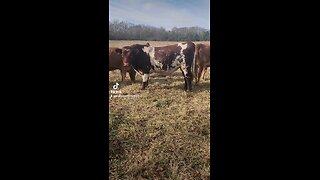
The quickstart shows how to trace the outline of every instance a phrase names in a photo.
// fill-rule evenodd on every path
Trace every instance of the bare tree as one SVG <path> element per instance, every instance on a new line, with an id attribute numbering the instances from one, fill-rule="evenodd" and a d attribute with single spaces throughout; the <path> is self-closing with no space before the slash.
<path id="1" fill-rule="evenodd" d="M 171 41 L 188 41 L 186 40 L 195 41 L 206 41 L 210 40 L 210 31 L 206 29 L 199 27 L 184 27 L 180 28 L 174 27 L 168 31 L 161 27 L 159 28 L 146 25 L 135 25 L 131 23 L 122 21 L 114 20 L 116 21 L 109 22 L 109 40 L 140 40 Z"/>

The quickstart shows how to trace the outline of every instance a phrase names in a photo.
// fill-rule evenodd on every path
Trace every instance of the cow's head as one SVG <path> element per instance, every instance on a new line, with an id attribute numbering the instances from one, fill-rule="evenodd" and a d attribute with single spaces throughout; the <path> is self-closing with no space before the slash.
<path id="1" fill-rule="evenodd" d="M 122 56 L 123 66 L 126 67 L 131 66 L 132 64 L 132 62 L 135 57 L 139 57 L 139 53 L 142 51 L 141 46 L 141 45 L 138 46 L 134 45 L 132 46 L 126 46 L 122 48 Z M 148 43 L 145 45 L 143 45 L 148 47 L 151 45 Z"/>
<path id="2" fill-rule="evenodd" d="M 122 52 L 122 56 L 123 66 L 126 67 L 130 66 L 132 63 L 132 59 L 134 58 L 134 54 L 138 53 L 138 49 L 136 49 L 128 47 L 123 47 Z"/>
<path id="3" fill-rule="evenodd" d="M 122 55 L 122 49 L 116 48 L 115 51 L 117 54 Z"/>

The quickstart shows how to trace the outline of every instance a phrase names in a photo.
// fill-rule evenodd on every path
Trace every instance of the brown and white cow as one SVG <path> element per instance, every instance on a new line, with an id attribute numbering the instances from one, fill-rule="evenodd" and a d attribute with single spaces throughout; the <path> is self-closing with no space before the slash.
<path id="1" fill-rule="evenodd" d="M 127 67 L 125 67 L 123 66 L 123 62 L 121 57 L 122 51 L 122 49 L 118 48 L 109 48 L 109 71 L 112 71 L 118 69 L 120 70 L 122 78 L 122 81 L 124 81 L 126 76 L 126 73 L 129 72 L 129 75 L 132 82 L 135 82 L 135 77 L 136 73 L 132 68 L 131 66 Z"/>
<path id="2" fill-rule="evenodd" d="M 202 44 L 197 44 L 196 46 L 195 57 L 194 70 L 195 82 L 196 84 L 199 83 L 201 77 L 202 71 L 203 73 L 203 80 L 205 75 L 205 74 L 208 67 L 210 67 L 210 45 Z"/>
<path id="3" fill-rule="evenodd" d="M 191 42 L 187 42 L 161 47 L 153 47 L 148 43 L 145 45 L 136 44 L 131 46 L 127 46 L 122 49 L 123 64 L 127 67 L 131 65 L 142 77 L 143 81 L 142 90 L 148 86 L 149 74 L 155 72 L 161 74 L 169 75 L 179 69 L 181 70 L 185 80 L 185 84 L 184 88 L 187 92 L 192 90 L 192 78 L 193 80 L 192 67 L 195 50 L 195 44 Z"/>

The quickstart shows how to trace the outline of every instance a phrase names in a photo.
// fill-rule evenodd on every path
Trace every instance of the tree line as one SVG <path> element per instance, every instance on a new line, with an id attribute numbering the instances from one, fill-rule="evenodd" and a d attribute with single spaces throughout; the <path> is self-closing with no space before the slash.
<path id="1" fill-rule="evenodd" d="M 187 40 L 194 41 L 210 41 L 210 31 L 206 29 L 197 26 L 193 27 L 189 27 L 177 28 L 175 27 L 170 30 L 167 30 L 162 27 L 159 28 L 151 26 L 145 25 L 136 25 L 128 22 L 115 20 L 116 21 L 109 22 L 109 40 L 136 40 L 159 41 L 189 41 Z"/>

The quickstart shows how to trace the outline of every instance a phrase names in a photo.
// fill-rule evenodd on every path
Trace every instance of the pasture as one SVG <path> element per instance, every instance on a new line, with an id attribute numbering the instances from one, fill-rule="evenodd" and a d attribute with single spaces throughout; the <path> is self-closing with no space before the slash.
<path id="1" fill-rule="evenodd" d="M 184 86 L 184 80 L 181 71 L 177 70 L 174 74 L 168 77 L 164 77 L 153 75 L 150 78 L 149 84 L 146 90 L 140 90 L 142 79 L 138 73 L 136 76 L 136 83 L 131 83 L 128 73 L 125 82 L 121 82 L 121 76 L 119 70 L 109 72 L 109 164 L 109 179 L 199 179 L 210 179 L 210 72 L 208 68 L 206 75 L 206 80 L 201 79 L 199 84 L 195 86 L 193 80 L 193 88 L 192 92 L 185 92 L 183 88 Z M 149 42 L 151 46 L 163 46 L 178 43 L 176 42 L 152 41 L 109 41 L 109 47 L 121 47 L 134 44 L 145 44 Z M 120 85 L 121 97 L 111 97 L 110 91 L 117 81 Z M 193 42 L 196 44 L 201 42 Z"/>

